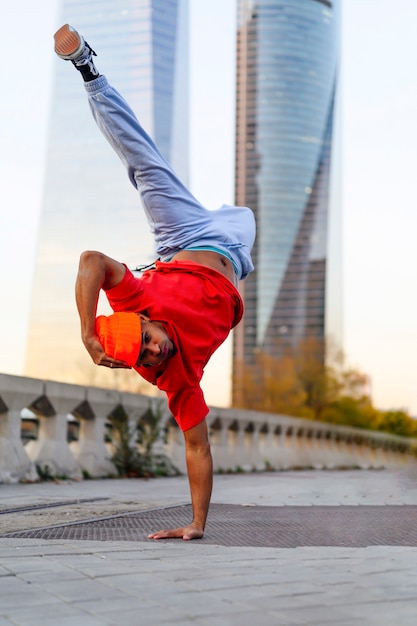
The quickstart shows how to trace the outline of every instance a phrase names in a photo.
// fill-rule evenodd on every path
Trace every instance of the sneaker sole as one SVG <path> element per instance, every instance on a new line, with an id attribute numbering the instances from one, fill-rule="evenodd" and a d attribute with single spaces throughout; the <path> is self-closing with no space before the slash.
<path id="1" fill-rule="evenodd" d="M 55 44 L 55 51 L 58 56 L 67 60 L 71 60 L 77 57 L 82 51 L 84 47 L 84 42 L 81 36 L 75 31 L 69 29 L 69 25 L 65 24 L 54 34 Z"/>

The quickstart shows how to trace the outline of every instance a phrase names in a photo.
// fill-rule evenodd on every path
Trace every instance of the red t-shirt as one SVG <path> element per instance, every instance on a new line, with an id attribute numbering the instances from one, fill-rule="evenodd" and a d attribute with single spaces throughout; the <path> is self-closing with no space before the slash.
<path id="1" fill-rule="evenodd" d="M 158 366 L 146 368 L 142 366 L 134 367 L 141 376 L 167 393 L 169 409 L 180 427 L 184 431 L 196 425 L 204 419 L 208 411 L 200 385 L 205 366 L 211 356 L 227 337 L 230 331 L 240 320 L 243 314 L 243 304 L 239 292 L 227 278 L 215 270 L 192 261 L 174 261 L 168 263 L 156 262 L 156 269 L 147 271 L 138 279 L 126 268 L 125 276 L 119 284 L 106 292 L 110 305 L 115 312 L 128 311 L 142 312 L 153 320 L 161 322 L 177 350 L 176 354 Z"/>

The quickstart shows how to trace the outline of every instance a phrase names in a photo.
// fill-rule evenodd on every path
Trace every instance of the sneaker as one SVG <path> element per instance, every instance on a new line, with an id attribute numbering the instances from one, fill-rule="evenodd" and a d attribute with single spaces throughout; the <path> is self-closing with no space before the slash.
<path id="1" fill-rule="evenodd" d="M 78 69 L 83 73 L 86 72 L 94 78 L 100 75 L 94 65 L 93 56 L 97 56 L 95 52 L 77 31 L 68 24 L 64 24 L 54 35 L 55 43 L 55 51 L 58 56 L 65 60 L 70 60 L 74 65 Z"/>

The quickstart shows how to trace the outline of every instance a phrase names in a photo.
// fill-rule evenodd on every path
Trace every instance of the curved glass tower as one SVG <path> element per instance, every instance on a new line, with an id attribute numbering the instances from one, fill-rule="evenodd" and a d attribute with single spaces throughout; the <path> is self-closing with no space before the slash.
<path id="1" fill-rule="evenodd" d="M 104 368 L 94 368 L 80 340 L 79 321 L 75 305 L 74 288 L 80 252 L 88 249 L 99 250 L 133 267 L 153 261 L 155 257 L 152 237 L 141 207 L 138 193 L 131 185 L 123 166 L 103 137 L 93 121 L 80 75 L 70 64 L 56 58 L 47 150 L 47 164 L 35 272 L 25 373 L 39 378 L 49 378 L 72 382 L 88 381 L 88 368 L 95 384 L 104 384 L 109 379 L 99 380 Z M 67 22 L 75 26 L 97 52 L 97 67 L 124 96 L 181 178 L 187 183 L 188 169 L 188 0 L 62 0 L 60 25 Z M 53 54 L 53 40 L 51 32 L 51 54 Z"/>
<path id="2" fill-rule="evenodd" d="M 236 167 L 236 204 L 252 207 L 257 223 L 257 238 L 254 251 L 255 272 L 248 277 L 243 285 L 246 313 L 234 336 L 234 402 L 239 402 L 244 367 L 255 363 L 255 354 L 260 351 L 279 358 L 287 350 L 295 351 L 302 340 L 313 336 L 323 343 L 329 333 L 340 343 L 341 312 L 340 305 L 340 204 L 337 200 L 336 162 L 334 155 L 339 33 L 338 28 L 339 0 L 240 0 L 238 23 Z"/>

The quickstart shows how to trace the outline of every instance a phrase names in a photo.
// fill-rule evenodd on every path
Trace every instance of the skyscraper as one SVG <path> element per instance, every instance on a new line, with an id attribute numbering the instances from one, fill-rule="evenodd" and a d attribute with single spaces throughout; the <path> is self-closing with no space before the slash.
<path id="1" fill-rule="evenodd" d="M 233 402 L 240 402 L 245 365 L 254 365 L 257 353 L 262 352 L 278 358 L 289 350 L 295 350 L 305 338 L 315 337 L 323 344 L 327 334 L 339 341 L 341 332 L 340 271 L 340 204 L 337 200 L 337 160 L 335 156 L 335 105 L 337 94 L 339 32 L 338 24 L 339 0 L 239 0 L 237 59 L 236 204 L 252 207 L 257 223 L 257 238 L 253 254 L 256 270 L 244 282 L 245 318 L 234 334 L 234 369 Z"/>
<path id="2" fill-rule="evenodd" d="M 79 255 L 85 249 L 100 250 L 132 267 L 154 261 L 153 243 L 137 192 L 131 185 L 122 165 L 97 128 L 90 114 L 81 76 L 71 65 L 57 58 L 55 62 L 53 91 L 47 146 L 47 164 L 34 281 L 26 364 L 26 375 L 75 382 L 86 379 L 85 371 L 90 365 L 88 355 L 81 343 L 78 319 L 74 297 L 74 287 Z M 63 0 L 60 24 L 67 22 L 75 26 L 97 52 L 97 67 L 126 98 L 147 130 L 186 184 L 188 175 L 188 0 Z M 108 311 L 103 301 L 101 311 Z"/>

